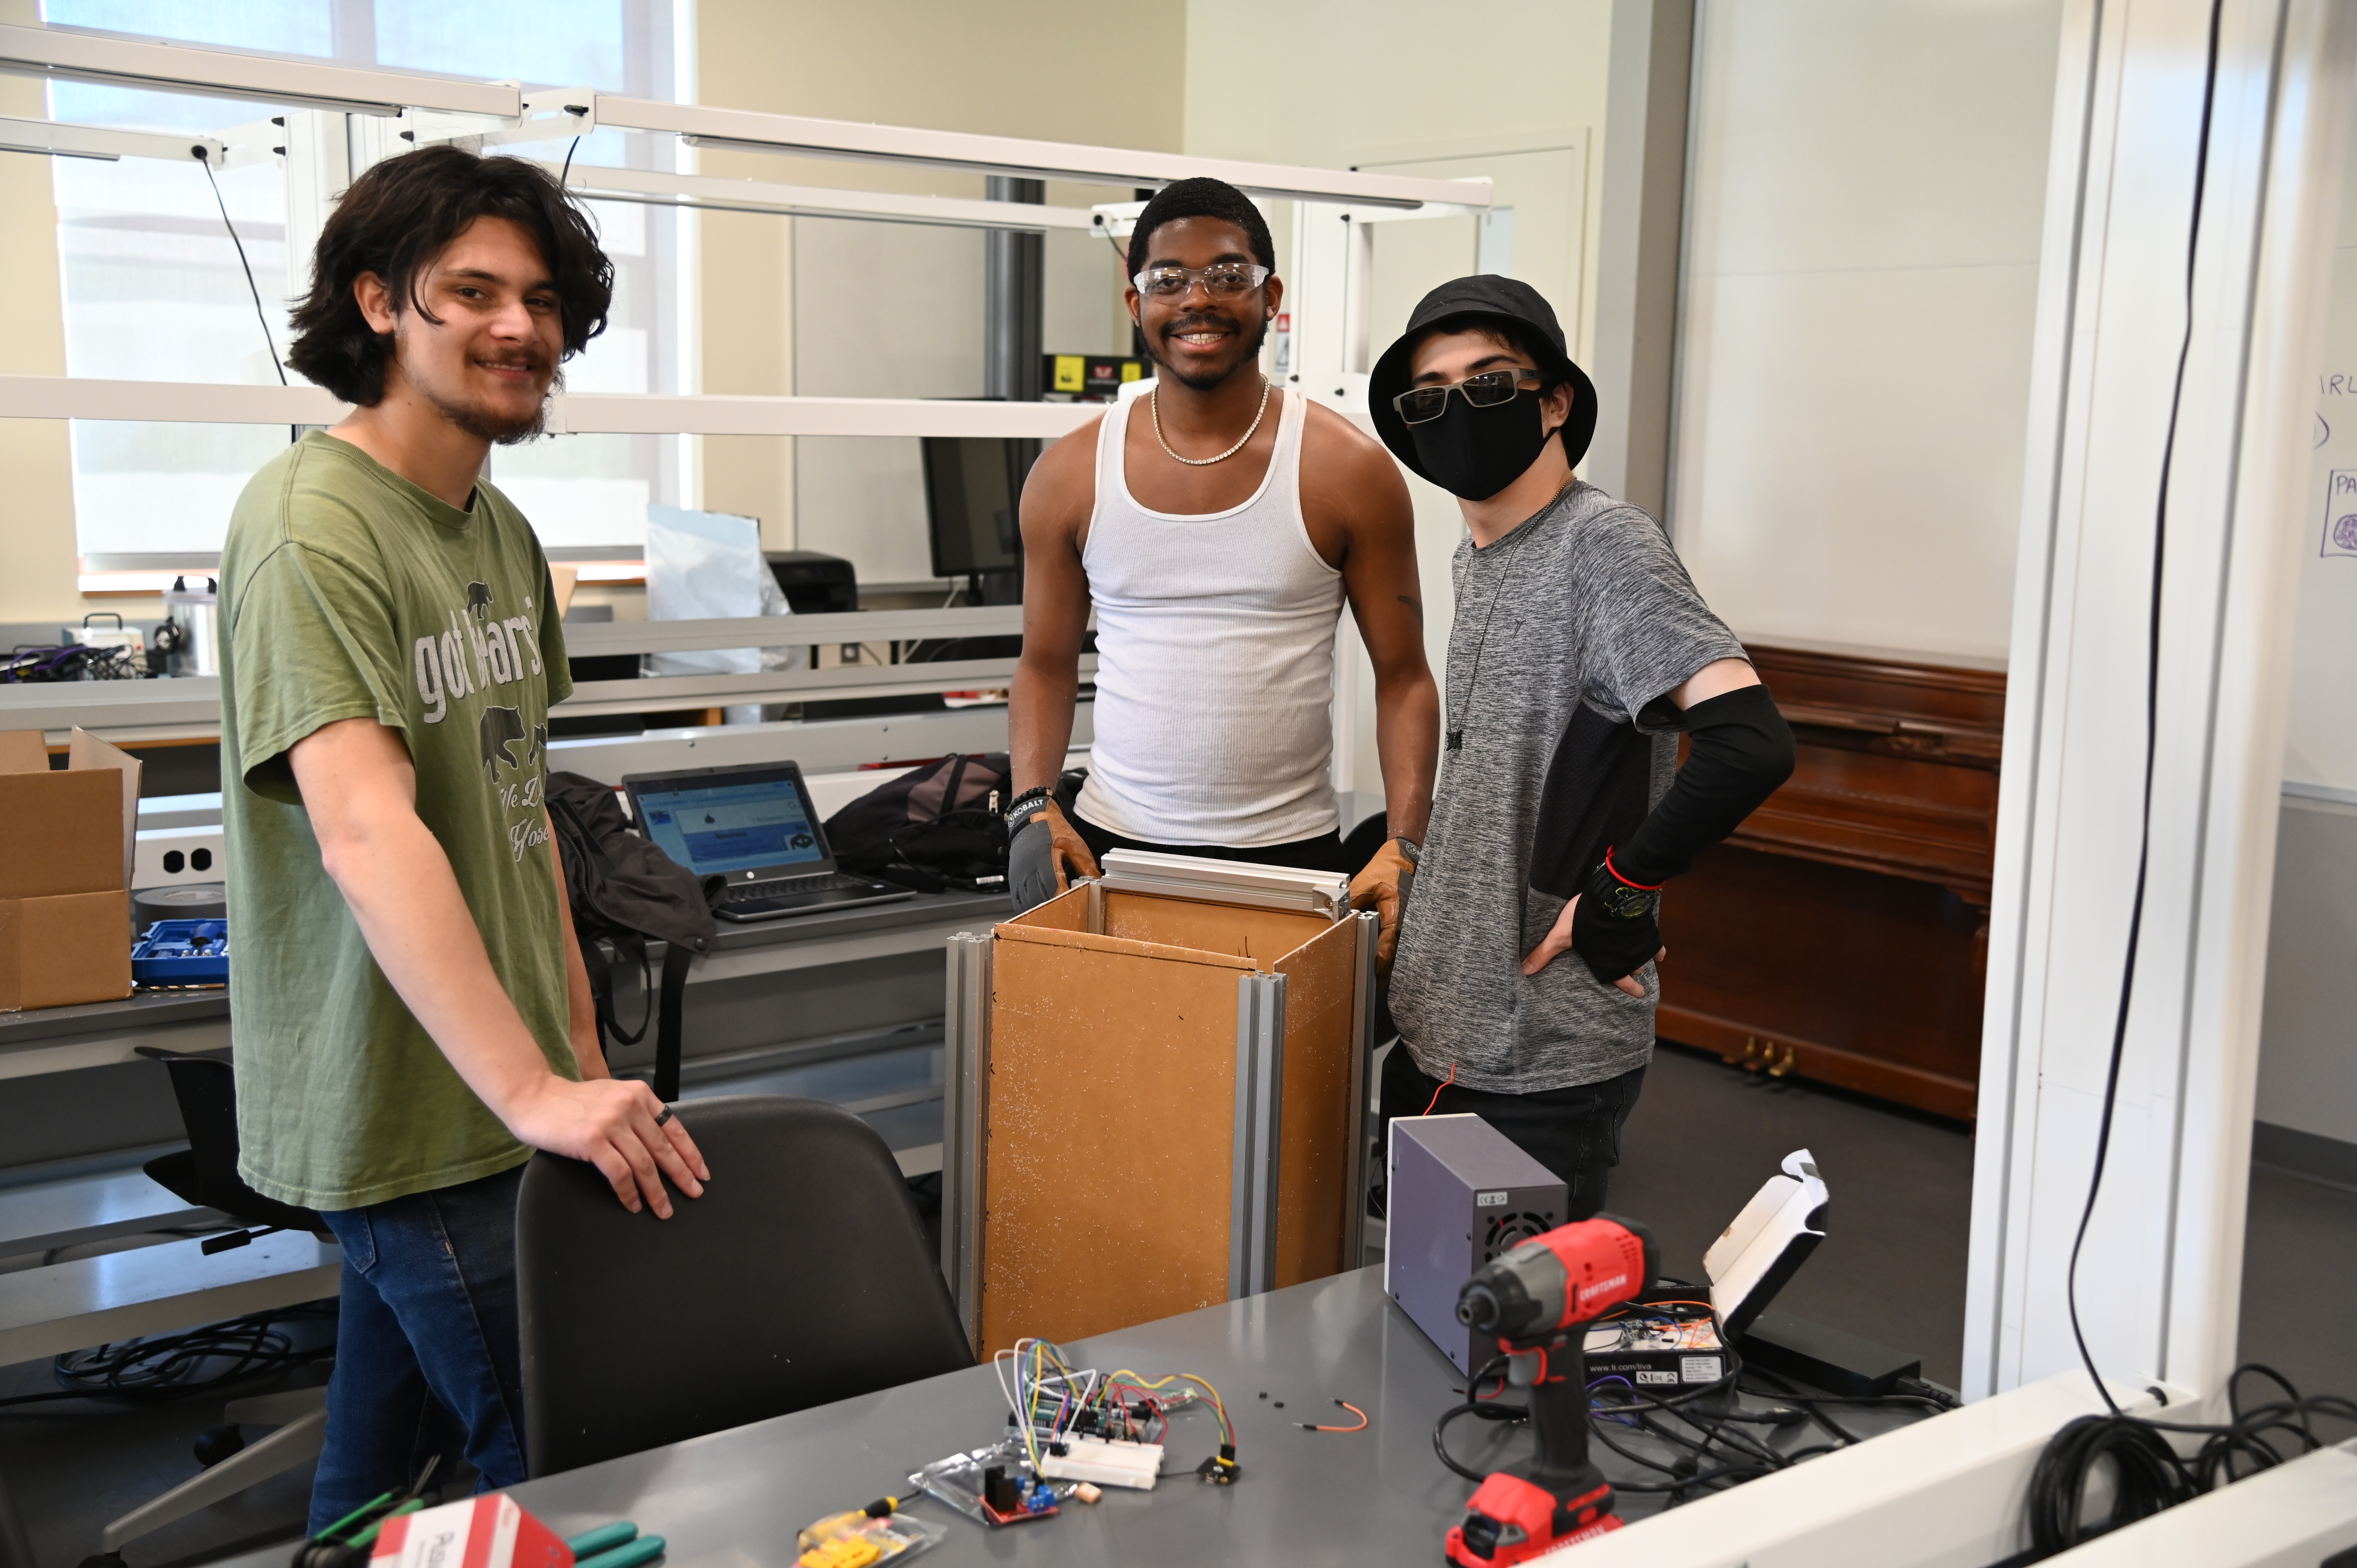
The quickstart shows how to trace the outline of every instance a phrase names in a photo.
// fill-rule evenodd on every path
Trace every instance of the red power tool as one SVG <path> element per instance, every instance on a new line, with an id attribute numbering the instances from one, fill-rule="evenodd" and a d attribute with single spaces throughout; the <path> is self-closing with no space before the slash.
<path id="1" fill-rule="evenodd" d="M 1461 1291 L 1457 1311 L 1461 1323 L 1495 1339 L 1509 1359 L 1509 1381 L 1529 1388 L 1530 1422 L 1537 1436 L 1537 1457 L 1525 1475 L 1492 1472 L 1471 1497 L 1464 1521 L 1447 1535 L 1446 1561 L 1465 1568 L 1506 1568 L 1564 1544 L 1590 1540 L 1621 1527 L 1610 1486 L 1589 1459 L 1583 1324 L 1642 1294 L 1657 1271 L 1658 1251 L 1648 1230 L 1634 1221 L 1602 1216 L 1555 1229 L 1508 1251 L 1476 1273 Z"/>

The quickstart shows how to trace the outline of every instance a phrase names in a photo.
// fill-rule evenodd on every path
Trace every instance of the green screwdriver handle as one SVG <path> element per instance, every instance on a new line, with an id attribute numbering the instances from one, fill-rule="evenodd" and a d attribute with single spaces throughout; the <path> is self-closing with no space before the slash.
<path id="1" fill-rule="evenodd" d="M 658 1536 L 641 1536 L 625 1544 L 576 1563 L 576 1568 L 637 1568 L 661 1555 L 665 1548 L 664 1538 Z"/>
<path id="2" fill-rule="evenodd" d="M 565 1542 L 578 1563 L 594 1557 L 633 1540 L 638 1534 L 637 1526 L 630 1520 L 619 1520 L 593 1529 Z"/>

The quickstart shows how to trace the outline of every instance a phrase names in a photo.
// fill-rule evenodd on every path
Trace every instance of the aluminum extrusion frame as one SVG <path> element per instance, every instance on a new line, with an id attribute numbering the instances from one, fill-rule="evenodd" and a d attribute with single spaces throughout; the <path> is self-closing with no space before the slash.
<path id="1" fill-rule="evenodd" d="M 980 1310 L 978 1289 L 983 1237 L 984 1176 L 983 1144 L 987 1106 L 988 1033 L 994 936 L 985 933 L 959 932 L 948 939 L 945 992 L 943 1124 L 941 1264 L 954 1298 L 959 1319 L 970 1343 L 979 1343 Z"/>
<path id="2" fill-rule="evenodd" d="M 1286 976 L 1254 972 L 1239 975 L 1232 1166 L 1229 1299 L 1261 1294 L 1275 1287 L 1278 1180 L 1281 1152 Z"/>

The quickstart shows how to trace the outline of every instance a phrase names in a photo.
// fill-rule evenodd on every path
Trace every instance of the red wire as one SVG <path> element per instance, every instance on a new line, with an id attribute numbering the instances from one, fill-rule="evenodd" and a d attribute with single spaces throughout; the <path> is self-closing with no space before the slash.
<path id="1" fill-rule="evenodd" d="M 1452 1060 L 1448 1079 L 1437 1086 L 1425 1112 L 1421 1115 L 1429 1116 L 1441 1093 L 1453 1083 L 1457 1066 Z"/>

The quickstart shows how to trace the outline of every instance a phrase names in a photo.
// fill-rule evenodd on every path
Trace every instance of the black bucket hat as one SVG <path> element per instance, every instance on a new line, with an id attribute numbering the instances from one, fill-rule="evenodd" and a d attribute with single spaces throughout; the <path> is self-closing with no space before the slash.
<path id="1" fill-rule="evenodd" d="M 1574 397 L 1567 421 L 1559 432 L 1569 464 L 1578 464 L 1592 440 L 1598 415 L 1597 397 L 1591 379 L 1568 357 L 1565 336 L 1552 307 L 1535 289 L 1518 280 L 1492 274 L 1459 278 L 1433 290 L 1417 305 L 1402 336 L 1381 356 L 1371 375 L 1369 388 L 1370 410 L 1375 430 L 1389 449 L 1409 469 L 1429 479 L 1419 461 L 1411 432 L 1394 406 L 1394 398 L 1410 389 L 1413 346 L 1432 328 L 1454 325 L 1475 326 L 1482 318 L 1501 319 L 1526 328 L 1516 336 L 1529 341 L 1548 381 L 1569 382 Z"/>

